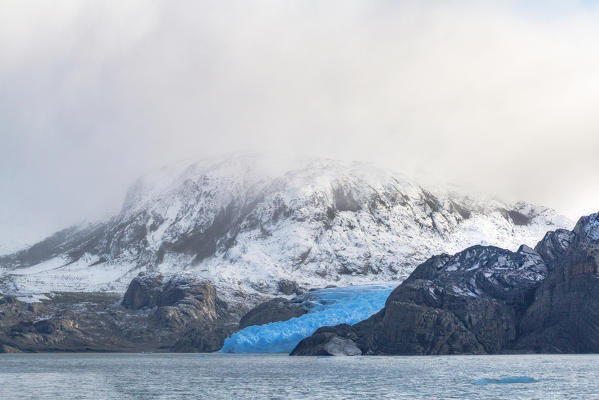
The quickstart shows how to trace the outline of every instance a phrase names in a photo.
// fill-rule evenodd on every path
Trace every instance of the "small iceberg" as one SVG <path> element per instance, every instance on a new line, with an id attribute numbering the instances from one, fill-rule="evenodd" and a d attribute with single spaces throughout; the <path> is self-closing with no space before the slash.
<path id="1" fill-rule="evenodd" d="M 508 376 L 510 377 L 498 378 L 500 379 L 485 378 L 474 380 L 472 383 L 476 385 L 503 384 L 513 384 L 534 383 L 540 382 L 540 381 L 528 376 Z"/>
<path id="2" fill-rule="evenodd" d="M 227 339 L 219 352 L 224 353 L 290 353 L 302 339 L 311 335 L 320 327 L 337 325 L 343 323 L 354 324 L 363 320 L 382 309 L 387 298 L 396 285 L 366 285 L 316 290 L 311 293 L 313 297 L 313 305 L 308 313 L 286 321 L 276 322 L 258 326 L 250 326 L 235 333 Z"/>

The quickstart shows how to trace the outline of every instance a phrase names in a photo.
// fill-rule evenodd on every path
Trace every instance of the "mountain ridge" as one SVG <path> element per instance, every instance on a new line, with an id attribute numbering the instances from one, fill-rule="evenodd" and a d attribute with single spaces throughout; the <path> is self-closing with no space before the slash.
<path id="1" fill-rule="evenodd" d="M 510 248 L 523 243 L 533 245 L 546 231 L 571 227 L 572 223 L 552 210 L 522 202 L 512 203 L 474 197 L 448 190 L 422 186 L 399 174 L 364 163 L 316 159 L 292 161 L 282 168 L 274 161 L 255 155 L 238 155 L 186 164 L 180 164 L 140 178 L 130 187 L 120 212 L 106 221 L 64 229 L 23 251 L 0 257 L 0 287 L 4 292 L 29 293 L 60 291 L 124 291 L 130 280 L 141 271 L 192 275 L 213 281 L 216 286 L 230 293 L 241 291 L 258 295 L 279 293 L 279 281 L 292 281 L 305 288 L 398 281 L 406 277 L 415 266 L 437 253 L 453 253 L 475 244 L 490 244 Z"/>

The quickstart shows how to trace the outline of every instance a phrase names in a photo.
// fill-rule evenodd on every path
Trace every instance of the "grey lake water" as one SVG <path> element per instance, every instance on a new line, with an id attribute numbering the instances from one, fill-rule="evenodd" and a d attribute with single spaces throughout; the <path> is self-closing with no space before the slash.
<path id="1" fill-rule="evenodd" d="M 360 398 L 390 399 L 599 399 L 599 355 L 438 356 L 420 357 L 292 357 L 284 355 L 192 354 L 0 354 L 0 399 L 177 399 L 181 398 L 232 399 L 352 399 Z"/>

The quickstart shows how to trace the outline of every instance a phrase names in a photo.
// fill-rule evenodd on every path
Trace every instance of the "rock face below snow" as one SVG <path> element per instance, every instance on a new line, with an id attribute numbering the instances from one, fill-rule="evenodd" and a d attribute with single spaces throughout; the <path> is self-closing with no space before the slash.
<path id="1" fill-rule="evenodd" d="M 184 272 L 210 281 L 229 298 L 238 290 L 256 297 L 298 294 L 301 289 L 403 280 L 418 265 L 433 254 L 455 252 L 476 244 L 494 245 L 514 249 L 522 242 L 533 246 L 547 230 L 571 227 L 570 222 L 551 210 L 523 203 L 513 204 L 422 186 L 398 174 L 361 163 L 346 163 L 328 160 L 306 160 L 275 167 L 268 157 L 238 156 L 166 168 L 141 178 L 130 188 L 120 213 L 105 222 L 68 228 L 25 250 L 0 258 L 0 291 L 6 293 L 30 293 L 100 291 L 124 292 L 129 282 L 141 271 L 171 275 Z M 134 309 L 153 299 L 126 298 Z"/>
<path id="2" fill-rule="evenodd" d="M 599 328 L 599 213 L 581 219 L 572 232 L 561 230 L 548 233 L 534 250 L 523 246 L 515 253 L 493 247 L 472 247 L 452 257 L 446 255 L 436 256 L 419 266 L 389 297 L 383 310 L 356 325 L 321 328 L 312 336 L 301 342 L 291 354 L 298 355 L 322 353 L 328 344 L 351 341 L 360 349 L 360 354 L 490 354 L 510 352 L 599 352 L 599 340 L 596 334 Z"/>
<path id="3" fill-rule="evenodd" d="M 599 329 L 599 213 L 581 219 L 571 233 L 561 231 L 549 233 L 537 247 L 538 251 L 542 253 L 551 249 L 554 256 L 551 260 L 553 271 L 536 292 L 533 303 L 526 311 L 521 321 L 522 335 L 517 345 L 517 349 L 529 349 L 535 352 L 591 353 L 599 353 L 599 337 L 596 333 Z"/>
<path id="4" fill-rule="evenodd" d="M 211 352 L 221 348 L 225 340 L 237 327 L 238 317 L 246 312 L 247 308 L 232 308 L 219 299 L 215 287 L 208 282 L 178 277 L 164 280 L 161 275 L 141 274 L 131 282 L 124 299 L 119 303 L 113 294 L 95 293 L 61 293 L 37 303 L 26 303 L 9 296 L 0 298 L 0 347 L 5 351 L 35 352 L 40 351 L 118 351 L 123 352 L 144 351 Z"/>
<path id="5" fill-rule="evenodd" d="M 362 351 L 357 344 L 359 337 L 355 330 L 349 324 L 342 324 L 332 327 L 323 327 L 318 329 L 314 334 L 300 342 L 290 355 L 317 356 L 361 355 Z"/>
<path id="6" fill-rule="evenodd" d="M 306 304 L 298 300 L 289 300 L 282 298 L 275 298 L 258 305 L 241 318 L 239 325 L 239 330 L 249 326 L 262 325 L 273 322 L 284 321 L 303 315 L 308 311 Z"/>
<path id="7" fill-rule="evenodd" d="M 132 280 L 128 287 L 121 304 L 126 308 L 136 310 L 144 308 L 151 308 L 156 307 L 159 303 L 163 281 L 163 276 L 159 274 L 149 275 L 151 274 L 140 273 L 137 277 Z"/>
<path id="8" fill-rule="evenodd" d="M 417 267 L 410 277 L 391 293 L 383 309 L 372 317 L 352 327 L 352 334 L 359 338 L 359 347 L 367 354 L 474 354 L 496 353 L 516 339 L 517 330 L 516 315 L 530 297 L 538 283 L 547 276 L 547 268 L 540 256 L 531 249 L 523 246 L 516 253 L 494 247 L 475 246 L 451 257 L 447 255 L 436 256 Z M 300 343 L 294 354 L 310 354 L 304 343 Z"/>

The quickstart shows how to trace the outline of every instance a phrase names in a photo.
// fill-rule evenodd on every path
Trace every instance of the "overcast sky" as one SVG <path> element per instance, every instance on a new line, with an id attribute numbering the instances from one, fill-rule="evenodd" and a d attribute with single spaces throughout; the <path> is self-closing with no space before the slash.
<path id="1" fill-rule="evenodd" d="M 144 171 L 179 159 L 239 151 L 294 152 L 334 158 L 373 161 L 411 175 L 425 174 L 511 199 L 522 199 L 550 206 L 573 218 L 599 209 L 599 9 L 594 1 L 354 1 L 350 0 L 202 1 L 48 1 L 0 0 L 0 241 L 31 240 L 78 221 L 118 209 L 128 184 Z"/>

